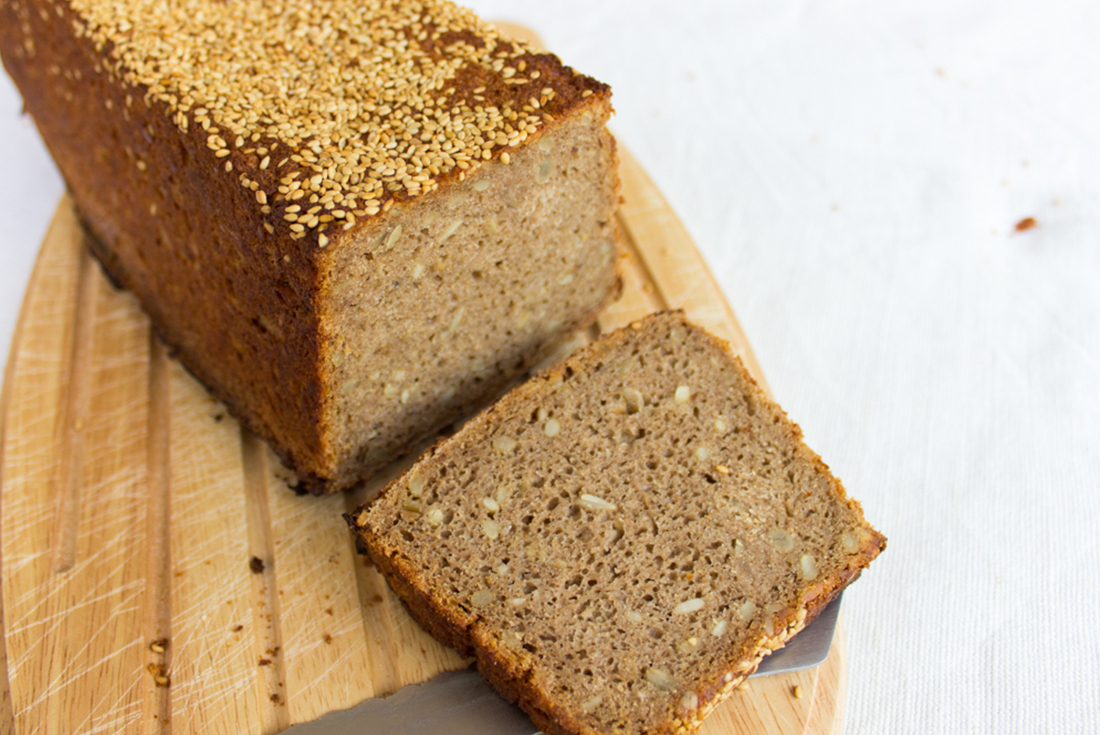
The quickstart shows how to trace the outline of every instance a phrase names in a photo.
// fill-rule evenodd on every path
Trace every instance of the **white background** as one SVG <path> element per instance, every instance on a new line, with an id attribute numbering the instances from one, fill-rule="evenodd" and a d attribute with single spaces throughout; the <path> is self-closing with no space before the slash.
<path id="1" fill-rule="evenodd" d="M 844 597 L 851 673 L 846 733 L 1100 733 L 1100 115 L 1100 6 L 1092 2 L 865 1 L 577 2 L 472 2 L 483 16 L 533 26 L 566 62 L 612 85 L 617 115 L 612 125 L 680 215 L 713 269 L 751 340 L 777 397 L 890 541 L 887 550 Z M 63 187 L 5 75 L 0 87 L 0 358 L 6 351 L 34 255 Z M 1039 227 L 1016 234 L 1014 224 L 1033 216 Z"/>

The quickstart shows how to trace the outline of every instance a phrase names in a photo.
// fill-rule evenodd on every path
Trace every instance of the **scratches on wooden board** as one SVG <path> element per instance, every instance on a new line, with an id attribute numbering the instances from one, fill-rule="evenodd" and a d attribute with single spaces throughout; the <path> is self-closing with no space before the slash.
<path id="1" fill-rule="evenodd" d="M 170 685 L 172 680 L 171 569 L 170 526 L 171 514 L 171 423 L 170 367 L 166 351 L 149 329 L 149 408 L 147 422 L 147 512 L 146 577 L 144 629 L 150 677 L 142 677 L 144 691 L 142 725 L 143 735 L 166 735 L 171 732 L 171 708 Z"/>
<path id="2" fill-rule="evenodd" d="M 80 483 L 92 376 L 91 365 L 99 274 L 90 256 L 85 251 L 80 258 L 77 295 L 72 322 L 71 352 L 68 361 L 67 399 L 61 408 L 56 429 L 57 445 L 61 448 L 53 479 L 56 502 L 51 543 L 52 554 L 51 567 L 56 574 L 71 569 L 75 561 L 77 530 L 80 514 Z"/>
<path id="3" fill-rule="evenodd" d="M 268 499 L 268 474 L 266 448 L 258 438 L 242 428 L 240 441 L 243 461 L 245 493 L 247 498 L 247 508 L 249 547 L 252 559 L 258 559 L 260 563 L 252 566 L 252 605 L 255 654 L 258 662 L 256 683 L 262 735 L 273 735 L 290 726 L 284 656 L 279 599 L 276 578 L 276 566 L 271 514 Z"/>

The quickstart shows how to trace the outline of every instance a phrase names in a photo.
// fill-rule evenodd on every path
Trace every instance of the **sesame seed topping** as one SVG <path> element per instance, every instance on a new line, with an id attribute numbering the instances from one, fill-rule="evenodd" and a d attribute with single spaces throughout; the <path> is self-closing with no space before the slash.
<path id="1" fill-rule="evenodd" d="M 215 158 L 229 158 L 259 181 L 247 182 L 260 205 L 287 209 L 302 200 L 323 205 L 329 213 L 284 225 L 296 234 L 331 222 L 339 224 L 389 211 L 396 202 L 418 197 L 494 158 L 510 163 L 507 151 L 577 104 L 577 78 L 551 58 L 501 36 L 471 12 L 440 0 L 320 0 L 305 13 L 298 6 L 197 0 L 155 3 L 138 0 L 72 0 L 78 34 L 89 37 L 109 57 L 103 68 L 129 88 L 126 103 L 160 104 L 180 130 L 199 129 Z M 542 77 L 540 97 L 524 92 L 523 82 Z M 271 151 L 281 150 L 273 178 Z M 234 164 L 225 160 L 225 171 L 232 172 Z"/>

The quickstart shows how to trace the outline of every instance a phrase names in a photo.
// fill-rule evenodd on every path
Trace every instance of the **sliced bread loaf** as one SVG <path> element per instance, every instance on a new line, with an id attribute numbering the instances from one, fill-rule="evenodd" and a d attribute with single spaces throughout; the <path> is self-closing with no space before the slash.
<path id="1" fill-rule="evenodd" d="M 515 701 L 548 733 L 689 731 L 771 652 L 801 629 L 886 546 L 818 456 L 802 443 L 800 430 L 760 389 L 722 342 L 686 322 L 681 313 L 660 313 L 610 335 L 516 389 L 427 454 L 374 501 L 347 518 L 371 558 L 419 621 L 440 640 L 477 659 L 480 672 L 506 697 Z"/>
<path id="2" fill-rule="evenodd" d="M 172 352 L 250 429 L 267 440 L 301 479 L 300 487 L 318 493 L 346 489 L 502 393 L 507 385 L 576 330 L 585 328 L 618 292 L 617 156 L 605 123 L 612 111 L 609 87 L 500 33 L 470 12 L 444 0 L 319 0 L 307 3 L 243 3 L 220 0 L 12 0 L 0 3 L 0 55 L 69 187 L 95 253 L 113 280 L 134 292 Z"/>

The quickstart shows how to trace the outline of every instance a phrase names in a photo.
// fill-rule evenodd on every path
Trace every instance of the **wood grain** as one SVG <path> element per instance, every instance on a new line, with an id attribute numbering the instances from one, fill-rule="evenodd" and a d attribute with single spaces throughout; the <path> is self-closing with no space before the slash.
<path id="1" fill-rule="evenodd" d="M 82 233 L 67 197 L 59 205 L 28 288 L 0 398 L 0 584 L 4 598 L 0 616 L 0 733 L 278 733 L 288 726 L 466 665 L 416 626 L 365 558 L 357 555 L 340 515 L 377 491 L 385 476 L 350 494 L 325 498 L 299 497 L 288 486 L 288 475 L 268 447 L 245 431 L 159 345 L 132 297 L 111 288 L 83 247 Z M 678 307 L 728 340 L 760 382 L 763 376 L 740 327 L 682 226 L 630 154 L 622 150 L 622 227 L 628 238 L 623 297 L 602 315 L 597 328 L 574 339 L 568 349 L 659 308 Z M 725 702 L 703 726 L 708 735 L 751 733 L 838 733 L 843 719 L 846 673 L 842 631 L 826 663 L 814 670 L 756 679 Z"/>
<path id="2" fill-rule="evenodd" d="M 343 520 L 344 498 L 338 494 L 319 498 L 295 495 L 277 475 L 278 459 L 264 446 L 268 499 L 272 521 L 271 530 L 283 649 L 280 655 L 285 661 L 291 723 L 313 720 L 331 710 L 344 709 L 372 696 L 371 666 L 355 579 L 354 565 L 355 555 Z"/>
<path id="3" fill-rule="evenodd" d="M 3 584 L 9 681 L 18 731 L 68 732 L 122 730 L 140 724 L 153 681 L 142 674 L 146 662 L 142 644 L 147 565 L 147 514 L 148 325 L 131 296 L 115 293 L 101 277 L 88 284 L 88 273 L 97 275 L 82 248 L 62 245 L 60 236 L 43 251 L 42 290 L 31 298 L 15 356 L 5 429 L 2 545 L 5 563 Z M 52 236 L 71 235 L 76 229 L 70 210 L 55 219 Z M 75 324 L 92 332 L 90 348 L 84 350 L 84 336 L 66 325 Z M 52 274 L 70 286 L 68 295 L 53 290 Z M 83 386 L 75 399 L 65 391 L 68 385 Z M 114 687 L 93 686 L 91 682 L 118 682 Z M 74 313 L 90 306 L 92 310 L 81 319 Z"/>
<path id="4" fill-rule="evenodd" d="M 170 595 L 171 631 L 170 644 L 166 649 L 171 679 L 171 718 L 174 731 L 215 734 L 260 731 L 259 697 L 257 693 L 259 652 L 254 649 L 257 636 L 253 613 L 262 610 L 252 595 L 252 575 L 246 570 L 250 554 L 243 462 L 239 426 L 227 418 L 223 408 L 176 363 L 170 361 L 168 387 L 170 439 L 170 509 L 169 540 L 171 564 Z"/>

